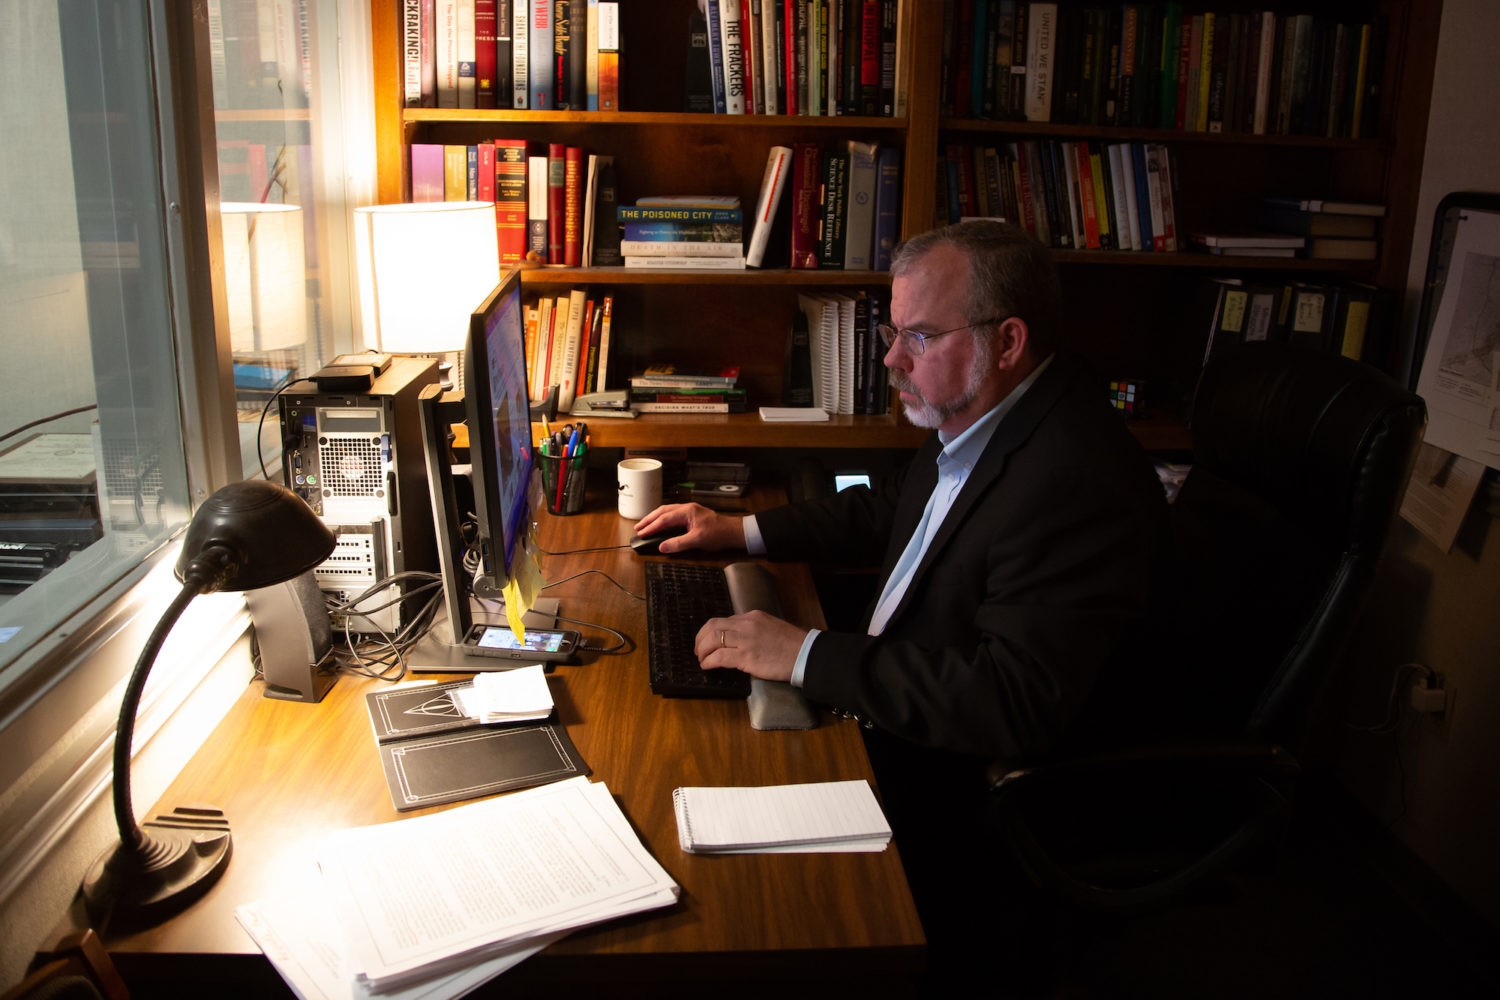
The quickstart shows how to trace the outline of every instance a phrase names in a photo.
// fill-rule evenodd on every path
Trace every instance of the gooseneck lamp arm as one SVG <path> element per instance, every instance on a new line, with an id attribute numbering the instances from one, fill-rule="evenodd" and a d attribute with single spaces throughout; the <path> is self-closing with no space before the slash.
<path id="1" fill-rule="evenodd" d="M 183 807 L 140 825 L 135 819 L 130 786 L 130 767 L 135 719 L 150 670 L 165 641 L 188 604 L 199 595 L 225 590 L 254 590 L 298 577 L 324 561 L 336 546 L 335 536 L 299 497 L 284 488 L 264 481 L 246 481 L 221 488 L 200 505 L 187 530 L 175 572 L 183 585 L 153 629 L 128 679 L 121 706 L 113 751 L 113 803 L 120 841 L 97 859 L 83 880 L 82 894 L 91 919 L 100 925 L 111 920 L 139 926 L 156 921 L 194 900 L 212 885 L 227 865 L 231 850 L 231 834 L 221 811 L 208 807 Z"/>

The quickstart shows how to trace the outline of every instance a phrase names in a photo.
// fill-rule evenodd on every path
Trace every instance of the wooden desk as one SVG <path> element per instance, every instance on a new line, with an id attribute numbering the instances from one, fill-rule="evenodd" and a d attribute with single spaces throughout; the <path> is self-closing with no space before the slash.
<path id="1" fill-rule="evenodd" d="M 743 701 L 661 699 L 648 691 L 644 603 L 591 573 L 549 590 L 569 617 L 606 624 L 628 634 L 635 646 L 625 655 L 582 654 L 580 665 L 560 665 L 552 680 L 558 715 L 596 779 L 606 783 L 650 850 L 683 889 L 680 902 L 667 909 L 577 932 L 490 985 L 498 991 L 524 983 L 770 978 L 865 978 L 886 985 L 921 967 L 925 942 L 895 846 L 879 854 L 696 856 L 680 851 L 670 792 L 679 785 L 756 784 L 872 777 L 856 723 L 826 716 L 818 729 L 805 732 L 758 732 L 750 729 Z M 320 705 L 265 700 L 260 682 L 253 683 L 151 811 L 160 812 L 182 803 L 211 803 L 224 809 L 234 832 L 234 853 L 224 877 L 187 911 L 156 928 L 105 940 L 128 981 L 161 983 L 230 977 L 260 995 L 281 981 L 232 917 L 236 905 L 273 894 L 307 876 L 318 840 L 332 829 L 388 822 L 420 814 L 395 812 L 390 800 L 365 708 L 365 694 L 384 683 L 344 675 Z M 615 514 L 611 497 L 592 497 L 587 512 L 569 518 L 541 516 L 541 548 L 553 552 L 621 544 L 630 536 L 630 523 Z M 601 569 L 635 594 L 644 594 L 643 560 L 626 549 L 541 557 L 545 578 L 560 581 L 588 569 Z M 788 618 L 811 627 L 824 624 L 809 572 L 803 565 L 771 565 Z M 391 853 L 441 849 L 440 845 L 401 842 L 392 836 Z M 610 636 L 584 629 L 590 645 L 611 645 Z"/>

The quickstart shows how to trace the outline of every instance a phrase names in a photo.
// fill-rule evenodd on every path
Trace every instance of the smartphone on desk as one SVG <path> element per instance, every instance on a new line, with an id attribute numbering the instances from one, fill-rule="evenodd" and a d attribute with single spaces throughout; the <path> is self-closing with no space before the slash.
<path id="1" fill-rule="evenodd" d="M 509 625 L 474 624 L 462 642 L 465 653 L 532 662 L 561 662 L 569 660 L 577 650 L 581 640 L 581 634 L 575 630 L 547 629 L 526 629 L 524 642 L 518 642 Z"/>

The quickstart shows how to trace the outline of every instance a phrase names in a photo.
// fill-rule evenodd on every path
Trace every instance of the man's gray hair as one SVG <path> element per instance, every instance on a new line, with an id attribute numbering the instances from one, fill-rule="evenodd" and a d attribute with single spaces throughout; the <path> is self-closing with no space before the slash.
<path id="1" fill-rule="evenodd" d="M 965 318 L 972 322 L 1015 316 L 1027 322 L 1030 349 L 1037 358 L 1045 358 L 1059 346 L 1062 323 L 1062 298 L 1060 277 L 1049 250 L 1022 228 L 994 220 L 977 220 L 940 227 L 918 235 L 898 245 L 892 253 L 891 276 L 901 277 L 929 252 L 944 244 L 965 253 L 970 265 L 970 297 L 963 307 Z"/>

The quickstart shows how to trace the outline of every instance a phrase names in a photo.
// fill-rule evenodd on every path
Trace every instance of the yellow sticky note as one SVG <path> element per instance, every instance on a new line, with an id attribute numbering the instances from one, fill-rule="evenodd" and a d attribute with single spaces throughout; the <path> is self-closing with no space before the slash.
<path id="1" fill-rule="evenodd" d="M 518 641 L 524 642 L 525 631 L 522 616 L 532 608 L 545 582 L 535 558 L 531 535 L 529 530 L 527 536 L 519 540 L 512 558 L 509 579 L 504 589 L 507 620 Z"/>

